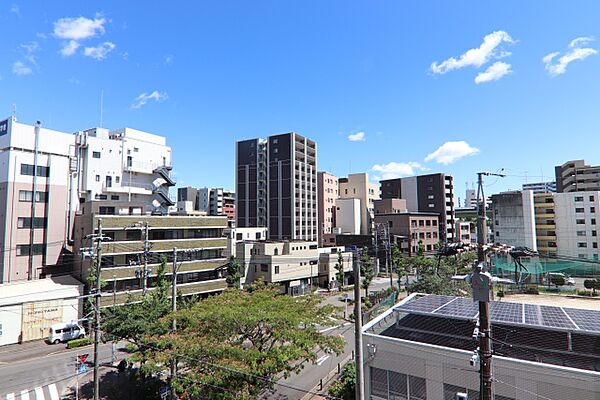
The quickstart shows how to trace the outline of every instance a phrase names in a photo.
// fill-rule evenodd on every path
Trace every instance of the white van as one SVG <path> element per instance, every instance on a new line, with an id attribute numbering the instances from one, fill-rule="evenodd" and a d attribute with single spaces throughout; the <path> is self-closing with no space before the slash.
<path id="1" fill-rule="evenodd" d="M 83 338 L 85 335 L 85 329 L 76 322 L 71 322 L 69 323 L 62 323 L 54 324 L 50 327 L 49 332 L 48 342 L 52 344 L 56 344 L 74 339 Z"/>

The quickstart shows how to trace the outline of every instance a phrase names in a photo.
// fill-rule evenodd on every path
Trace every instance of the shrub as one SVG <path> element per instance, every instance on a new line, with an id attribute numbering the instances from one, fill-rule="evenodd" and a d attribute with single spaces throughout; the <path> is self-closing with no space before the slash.
<path id="1" fill-rule="evenodd" d="M 70 349 L 75 348 L 86 346 L 92 344 L 92 340 L 89 338 L 82 338 L 80 339 L 76 339 L 72 340 L 67 343 L 67 347 Z"/>

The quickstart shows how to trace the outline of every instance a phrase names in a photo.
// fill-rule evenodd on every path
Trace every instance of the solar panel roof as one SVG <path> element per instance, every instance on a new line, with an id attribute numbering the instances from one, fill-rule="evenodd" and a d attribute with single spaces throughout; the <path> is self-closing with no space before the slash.
<path id="1" fill-rule="evenodd" d="M 499 323 L 536 326 L 557 330 L 582 331 L 600 334 L 600 311 L 568 308 L 553 306 L 494 301 L 490 303 L 492 322 Z M 463 297 L 432 295 L 426 295 L 421 297 L 415 297 L 409 301 L 396 307 L 396 311 L 401 311 L 461 319 L 474 319 L 478 317 L 478 303 L 469 298 Z"/>

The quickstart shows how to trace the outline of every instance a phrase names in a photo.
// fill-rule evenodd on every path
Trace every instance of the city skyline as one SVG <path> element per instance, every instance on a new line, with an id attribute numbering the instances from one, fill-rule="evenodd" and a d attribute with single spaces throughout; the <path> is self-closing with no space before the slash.
<path id="1" fill-rule="evenodd" d="M 351 172 L 368 172 L 373 180 L 438 172 L 454 175 L 457 198 L 479 170 L 506 171 L 508 178 L 488 181 L 490 192 L 521 188 L 521 183 L 554 179 L 553 167 L 571 159 L 585 159 L 593 165 L 599 161 L 592 152 L 600 142 L 595 133 L 600 125 L 593 117 L 593 106 L 599 98 L 597 42 L 592 39 L 600 35 L 593 17 L 599 6 L 590 2 L 543 8 L 511 2 L 479 12 L 469 2 L 458 7 L 438 3 L 433 13 L 430 5 L 415 5 L 407 15 L 402 7 L 389 1 L 374 7 L 336 3 L 325 5 L 312 3 L 301 9 L 278 3 L 193 6 L 184 16 L 176 6 L 171 11 L 152 4 L 142 10 L 115 2 L 76 4 L 54 7 L 16 1 L 0 9 L 5 56 L 0 66 L 3 118 L 10 116 L 15 104 L 18 121 L 29 124 L 41 119 L 44 127 L 70 132 L 101 125 L 100 103 L 103 99 L 102 125 L 109 128 L 127 126 L 166 136 L 172 146 L 178 185 L 234 187 L 235 141 L 293 131 L 312 138 L 319 144 L 319 168 L 343 177 Z M 167 28 L 173 35 L 161 35 Z"/>

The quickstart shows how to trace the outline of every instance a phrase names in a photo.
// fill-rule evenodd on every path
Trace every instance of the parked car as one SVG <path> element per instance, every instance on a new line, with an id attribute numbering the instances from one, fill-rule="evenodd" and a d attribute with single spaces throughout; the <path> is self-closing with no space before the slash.
<path id="1" fill-rule="evenodd" d="M 57 344 L 60 342 L 65 342 L 71 340 L 85 337 L 86 332 L 84 328 L 75 322 L 70 322 L 68 323 L 62 323 L 54 324 L 50 327 L 49 332 L 48 342 L 52 344 Z"/>

